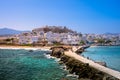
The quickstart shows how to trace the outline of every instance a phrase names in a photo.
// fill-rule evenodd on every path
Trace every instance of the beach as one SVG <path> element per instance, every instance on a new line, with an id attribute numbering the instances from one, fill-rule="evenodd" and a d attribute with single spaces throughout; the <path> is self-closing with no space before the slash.
<path id="1" fill-rule="evenodd" d="M 40 50 L 49 51 L 50 49 L 50 47 L 45 47 L 47 46 L 41 47 L 36 47 L 24 46 L 12 46 L 2 45 L 1 47 L 0 45 L 0 49 L 19 49 L 32 50 Z"/>

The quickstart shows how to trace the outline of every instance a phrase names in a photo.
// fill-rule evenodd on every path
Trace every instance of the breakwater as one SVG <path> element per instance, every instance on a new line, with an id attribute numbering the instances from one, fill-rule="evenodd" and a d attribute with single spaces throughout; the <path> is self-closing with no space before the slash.
<path id="1" fill-rule="evenodd" d="M 100 65 L 99 64 L 87 59 L 82 57 L 82 56 L 77 55 L 76 53 L 72 52 L 70 47 L 56 47 L 52 48 L 52 50 L 51 56 L 53 56 L 59 58 L 60 58 L 60 62 L 61 64 L 65 64 L 66 65 L 66 69 L 69 70 L 69 73 L 73 73 L 77 75 L 78 75 L 78 79 L 88 79 L 92 80 L 90 79 L 95 80 L 112 80 L 110 79 L 114 80 L 118 80 L 120 79 L 120 75 L 119 72 L 113 70 Z"/>

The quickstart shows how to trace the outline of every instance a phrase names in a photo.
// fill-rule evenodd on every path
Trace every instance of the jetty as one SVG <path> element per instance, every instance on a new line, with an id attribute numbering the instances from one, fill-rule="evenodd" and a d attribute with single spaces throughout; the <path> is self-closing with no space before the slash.
<path id="1" fill-rule="evenodd" d="M 113 70 L 109 68 L 103 66 L 93 61 L 83 57 L 84 56 L 81 56 L 77 54 L 73 51 L 69 50 L 70 51 L 65 51 L 64 55 L 65 54 L 67 56 L 75 58 L 75 59 L 80 61 L 84 63 L 87 63 L 92 67 L 98 70 L 110 75 L 116 78 L 120 79 L 120 72 L 118 71 Z M 75 48 L 75 50 L 76 50 L 76 49 Z"/>

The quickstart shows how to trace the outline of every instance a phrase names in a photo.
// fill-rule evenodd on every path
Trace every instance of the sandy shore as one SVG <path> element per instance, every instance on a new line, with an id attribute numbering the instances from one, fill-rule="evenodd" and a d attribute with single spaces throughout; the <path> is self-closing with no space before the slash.
<path id="1" fill-rule="evenodd" d="M 50 47 L 35 47 L 23 46 L 0 46 L 0 49 L 19 49 L 32 50 L 40 50 L 49 51 L 50 49 Z"/>
<path id="2" fill-rule="evenodd" d="M 72 57 L 84 63 L 89 63 L 90 66 L 98 70 L 108 74 L 117 78 L 120 79 L 120 72 L 118 71 L 113 70 L 109 68 L 102 66 L 100 64 L 93 62 L 95 61 L 89 60 L 75 53 L 70 50 L 68 51 L 66 51 L 65 54 L 66 55 L 70 57 Z"/>

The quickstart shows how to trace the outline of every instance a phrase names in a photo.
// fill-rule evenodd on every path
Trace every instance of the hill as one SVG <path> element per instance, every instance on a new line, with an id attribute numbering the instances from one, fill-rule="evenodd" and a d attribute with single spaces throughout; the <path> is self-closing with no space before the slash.
<path id="1" fill-rule="evenodd" d="M 52 31 L 54 33 L 68 33 L 68 32 L 72 33 L 76 33 L 76 32 L 70 29 L 65 26 L 45 26 L 45 27 L 33 29 L 32 32 L 36 31 L 37 32 L 42 31 L 47 32 Z"/>
<path id="2" fill-rule="evenodd" d="M 25 31 L 14 30 L 14 29 L 5 28 L 1 28 L 0 31 L 0 35 L 10 35 L 19 34 Z"/>

